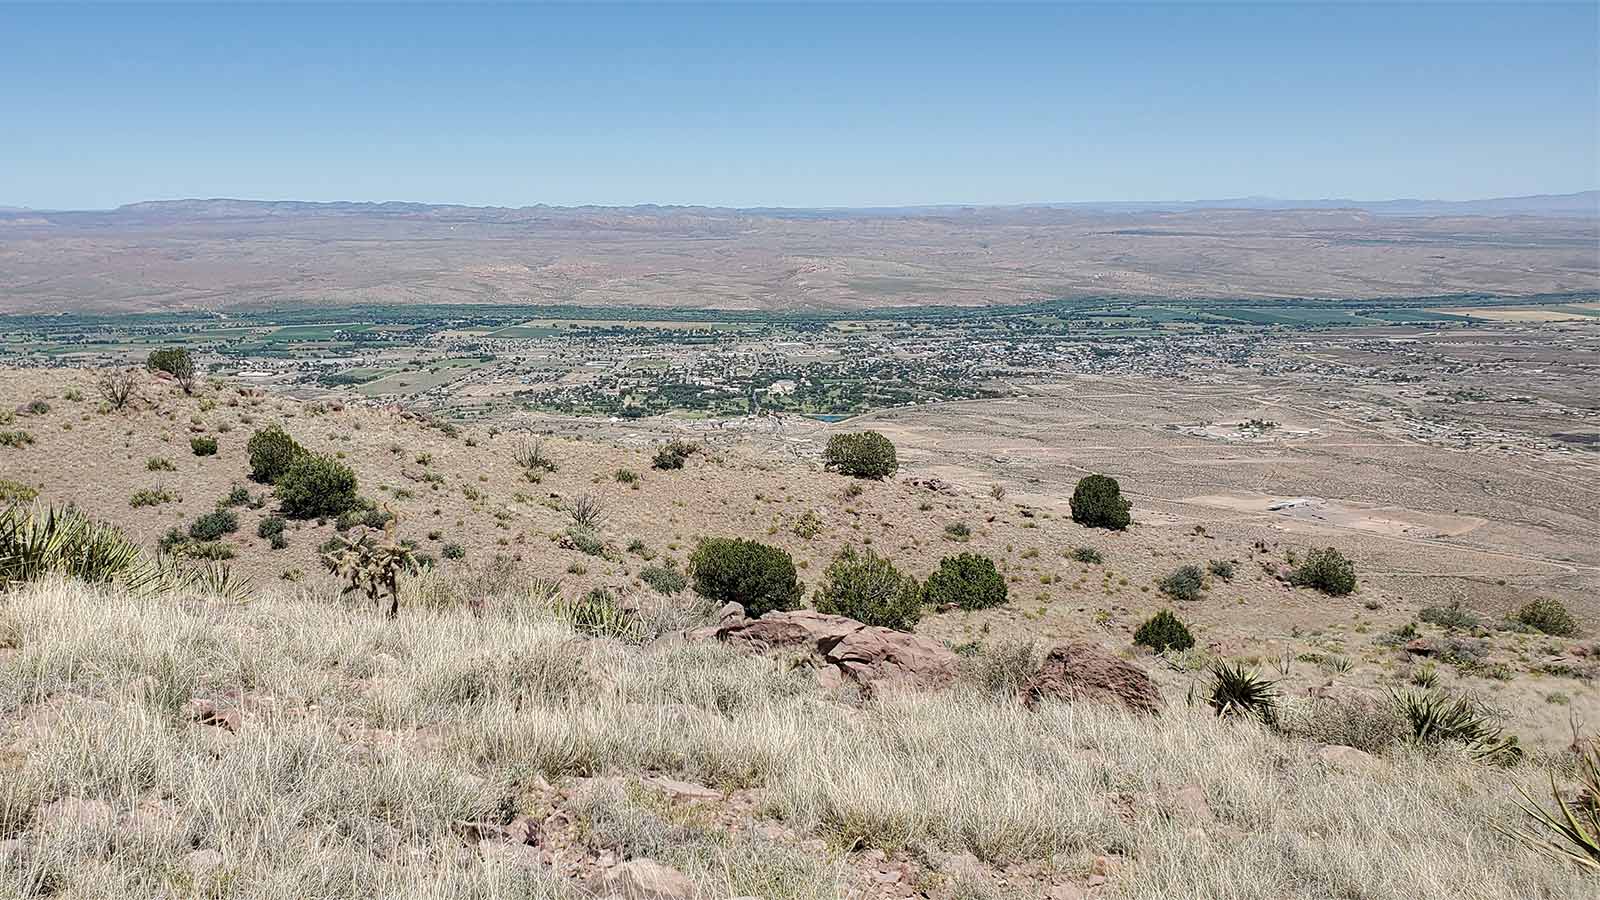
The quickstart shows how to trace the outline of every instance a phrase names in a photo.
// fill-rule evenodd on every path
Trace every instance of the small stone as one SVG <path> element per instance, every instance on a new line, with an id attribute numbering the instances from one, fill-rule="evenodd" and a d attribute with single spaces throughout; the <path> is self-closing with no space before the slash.
<path id="1" fill-rule="evenodd" d="M 692 882 L 680 872 L 648 858 L 641 858 L 624 863 L 605 872 L 598 880 L 599 890 L 629 900 L 689 900 L 697 894 Z"/>
<path id="2" fill-rule="evenodd" d="M 1386 762 L 1360 749 L 1342 745 L 1330 745 L 1320 748 L 1317 752 L 1318 758 L 1331 767 L 1350 772 L 1368 774 L 1384 771 L 1389 766 Z"/>
<path id="3" fill-rule="evenodd" d="M 1100 855 L 1093 858 L 1090 867 L 1091 875 L 1109 878 L 1115 875 L 1122 867 L 1122 861 L 1114 856 Z"/>

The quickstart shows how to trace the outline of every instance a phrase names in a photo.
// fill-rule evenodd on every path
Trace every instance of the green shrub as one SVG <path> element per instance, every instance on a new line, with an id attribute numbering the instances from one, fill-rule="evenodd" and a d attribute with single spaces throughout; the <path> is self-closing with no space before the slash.
<path id="1" fill-rule="evenodd" d="M 215 540 L 238 530 L 238 519 L 232 511 L 220 510 L 199 517 L 190 526 L 188 532 L 190 538 L 197 541 Z"/>
<path id="2" fill-rule="evenodd" d="M 576 631 L 591 636 L 627 639 L 636 632 L 634 615 L 622 607 L 612 592 L 602 587 L 592 588 L 580 601 L 572 603 L 557 603 L 556 608 L 558 615 L 567 620 Z"/>
<path id="3" fill-rule="evenodd" d="M 248 489 L 243 486 L 235 485 L 230 491 L 218 504 L 219 508 L 228 508 L 241 506 L 249 504 L 251 499 Z"/>
<path id="4" fill-rule="evenodd" d="M 1185 650 L 1194 646 L 1195 642 L 1189 630 L 1170 610 L 1161 610 L 1144 623 L 1136 630 L 1133 641 L 1137 645 L 1148 647 L 1158 653 L 1170 650 Z"/>
<path id="5" fill-rule="evenodd" d="M 258 523 L 257 533 L 261 538 L 268 538 L 282 534 L 286 528 L 286 521 L 282 516 L 272 515 L 262 518 Z"/>
<path id="6" fill-rule="evenodd" d="M 922 591 L 915 578 L 902 574 L 891 562 L 868 549 L 859 552 L 852 546 L 846 546 L 832 561 L 814 598 L 818 612 L 845 616 L 865 624 L 910 632 L 921 617 Z"/>
<path id="7" fill-rule="evenodd" d="M 1073 520 L 1083 526 L 1119 530 L 1126 529 L 1131 522 L 1130 509 L 1132 504 L 1121 496 L 1119 483 L 1116 479 L 1105 475 L 1093 474 L 1079 480 L 1070 501 L 1071 515 Z"/>
<path id="8" fill-rule="evenodd" d="M 1418 614 L 1418 619 L 1424 622 L 1442 627 L 1451 631 L 1471 631 L 1480 627 L 1480 619 L 1474 613 L 1462 607 L 1458 599 L 1447 606 L 1433 606 L 1422 609 Z"/>
<path id="9" fill-rule="evenodd" d="M 1208 563 L 1207 570 L 1212 574 L 1225 581 L 1231 581 L 1236 573 L 1236 566 L 1234 562 L 1230 560 L 1213 559 Z"/>
<path id="10" fill-rule="evenodd" d="M 603 541 L 592 531 L 574 527 L 567 530 L 565 536 L 568 545 L 587 555 L 601 557 L 605 556 L 605 549 Z"/>
<path id="11" fill-rule="evenodd" d="M 1310 587 L 1332 596 L 1345 596 L 1356 589 L 1355 565 L 1333 547 L 1313 548 L 1307 552 L 1305 558 L 1290 574 L 1290 583 L 1297 586 Z"/>
<path id="12" fill-rule="evenodd" d="M 654 457 L 652 464 L 653 468 L 660 470 L 674 470 L 683 468 L 686 459 L 697 450 L 697 445 L 684 441 L 675 439 L 660 447 Z"/>
<path id="13" fill-rule="evenodd" d="M 235 556 L 233 548 L 224 542 L 212 540 L 214 541 L 201 541 L 189 543 L 182 548 L 182 553 L 191 558 L 204 560 L 217 561 L 228 560 Z"/>
<path id="14" fill-rule="evenodd" d="M 1158 587 L 1162 592 L 1176 599 L 1188 601 L 1195 600 L 1201 596 L 1204 586 L 1204 576 L 1199 567 L 1194 565 L 1183 565 L 1159 581 Z"/>
<path id="15" fill-rule="evenodd" d="M 720 603 L 740 603 L 750 617 L 755 618 L 771 611 L 798 609 L 803 590 L 792 559 L 786 551 L 756 542 L 735 538 L 707 538 L 700 541 L 690 558 L 689 571 L 695 592 Z"/>
<path id="16" fill-rule="evenodd" d="M 176 466 L 169 460 L 162 457 L 152 457 L 147 460 L 146 465 L 147 471 L 176 471 Z"/>
<path id="17" fill-rule="evenodd" d="M 875 430 L 856 433 L 836 434 L 829 439 L 824 455 L 826 468 L 848 476 L 878 479 L 894 475 L 898 468 L 896 448 L 888 438 Z"/>
<path id="18" fill-rule="evenodd" d="M 687 586 L 687 580 L 684 574 L 674 568 L 666 566 L 650 566 L 643 569 L 639 574 L 640 580 L 659 593 L 670 596 L 682 592 Z"/>
<path id="19" fill-rule="evenodd" d="M 445 558 L 451 560 L 460 560 L 464 558 L 467 553 L 460 543 L 452 542 L 444 544 L 441 548 L 441 555 Z"/>
<path id="20" fill-rule="evenodd" d="M 285 549 L 288 545 L 287 539 L 284 533 L 280 531 L 272 533 L 268 537 L 268 542 L 270 549 L 275 550 Z"/>
<path id="21" fill-rule="evenodd" d="M 1515 620 L 1544 634 L 1555 636 L 1569 636 L 1576 633 L 1577 625 L 1572 615 L 1563 604 L 1555 599 L 1536 599 L 1525 605 L 1516 613 Z"/>
<path id="22" fill-rule="evenodd" d="M 190 537 L 183 531 L 175 527 L 169 529 L 158 542 L 159 553 L 168 554 L 181 550 L 190 543 Z"/>
<path id="23" fill-rule="evenodd" d="M 936 606 L 954 606 L 968 610 L 984 609 L 1001 605 L 1007 601 L 1008 589 L 991 558 L 974 553 L 962 553 L 941 559 L 938 569 L 925 580 L 924 591 L 926 603 Z"/>
<path id="24" fill-rule="evenodd" d="M 308 454 L 286 431 L 277 425 L 270 425 L 255 432 L 247 443 L 250 471 L 250 477 L 259 483 L 274 484 L 295 463 Z"/>
<path id="25" fill-rule="evenodd" d="M 614 478 L 618 483 L 629 484 L 636 483 L 639 479 L 639 475 L 635 472 L 626 468 L 617 470 L 614 474 Z"/>
<path id="26" fill-rule="evenodd" d="M 195 379 L 195 367 L 192 357 L 188 351 L 182 348 L 162 348 L 153 351 L 148 355 L 146 364 L 148 370 L 164 372 L 174 376 L 186 394 L 192 392 Z"/>
<path id="27" fill-rule="evenodd" d="M 28 414 L 39 416 L 45 415 L 50 411 L 51 407 L 49 403 L 42 399 L 36 399 L 27 403 L 24 409 Z"/>
<path id="28" fill-rule="evenodd" d="M 130 496 L 130 506 L 136 508 L 155 506 L 177 500 L 171 493 L 164 489 L 141 489 Z"/>
<path id="29" fill-rule="evenodd" d="M 296 459 L 290 467 L 278 477 L 275 490 L 283 514 L 291 518 L 302 519 L 339 515 L 357 504 L 357 480 L 353 471 L 347 466 L 327 456 L 307 454 Z"/>
<path id="30" fill-rule="evenodd" d="M 38 495 L 38 490 L 31 486 L 21 483 L 0 478 L 0 504 L 27 503 L 33 501 Z"/>
<path id="31" fill-rule="evenodd" d="M 953 541 L 964 542 L 970 538 L 971 534 L 971 529 L 965 522 L 950 522 L 944 527 L 943 531 L 946 538 Z"/>
<path id="32" fill-rule="evenodd" d="M 1099 564 L 1103 563 L 1103 559 L 1102 555 L 1096 548 L 1085 546 L 1075 547 L 1071 552 L 1071 558 L 1075 561 L 1086 564 Z"/>
<path id="33" fill-rule="evenodd" d="M 218 450 L 218 442 L 215 437 L 203 436 L 191 437 L 190 444 L 194 456 L 211 456 L 216 454 Z"/>
<path id="34" fill-rule="evenodd" d="M 394 516 L 389 512 L 379 509 L 370 501 L 358 500 L 357 505 L 339 514 L 335 524 L 338 531 L 346 531 L 359 526 L 375 529 L 383 529 Z"/>
<path id="35" fill-rule="evenodd" d="M 35 442 L 34 438 L 29 432 L 22 430 L 0 430 L 0 446 L 19 449 Z"/>

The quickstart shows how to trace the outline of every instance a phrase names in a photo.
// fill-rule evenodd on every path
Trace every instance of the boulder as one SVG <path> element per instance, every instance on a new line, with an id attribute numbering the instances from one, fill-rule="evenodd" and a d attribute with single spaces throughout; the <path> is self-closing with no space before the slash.
<path id="1" fill-rule="evenodd" d="M 640 858 L 612 867 L 597 877 L 591 886 L 594 891 L 602 896 L 614 896 L 624 900 L 692 900 L 697 894 L 694 884 L 679 871 L 648 858 Z"/>
<path id="2" fill-rule="evenodd" d="M 709 637 L 761 651 L 784 648 L 797 648 L 811 651 L 838 674 L 866 689 L 893 682 L 928 688 L 944 687 L 956 679 L 958 656 L 943 645 L 917 635 L 864 624 L 849 618 L 804 610 L 768 613 L 756 619 L 729 618 L 714 628 L 691 633 L 690 637 Z M 833 675 L 825 673 L 825 681 Z"/>
<path id="3" fill-rule="evenodd" d="M 1388 764 L 1383 760 L 1355 747 L 1339 745 L 1329 745 L 1317 749 L 1317 756 L 1322 762 L 1330 767 L 1355 774 L 1368 775 L 1376 774 L 1388 768 Z"/>
<path id="4" fill-rule="evenodd" d="M 1117 657 L 1098 645 L 1085 642 L 1071 642 L 1053 647 L 1040 668 L 1023 689 L 1023 701 L 1031 707 L 1043 699 L 1052 698 L 1074 702 L 1101 702 L 1118 704 L 1137 712 L 1158 713 L 1164 705 L 1159 688 L 1141 668 Z"/>

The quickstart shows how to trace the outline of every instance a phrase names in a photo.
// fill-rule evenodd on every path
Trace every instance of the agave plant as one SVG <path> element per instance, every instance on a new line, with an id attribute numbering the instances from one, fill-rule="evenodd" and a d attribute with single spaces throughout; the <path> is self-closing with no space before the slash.
<path id="1" fill-rule="evenodd" d="M 1573 863 L 1594 874 L 1600 875 L 1600 741 L 1591 741 L 1579 747 L 1579 794 L 1576 800 L 1569 799 L 1557 789 L 1554 773 L 1550 773 L 1550 791 L 1558 810 L 1553 813 L 1542 807 L 1519 785 L 1518 790 L 1525 802 L 1519 802 L 1519 807 L 1532 818 L 1537 828 L 1509 831 L 1536 849 L 1556 859 Z"/>
<path id="2" fill-rule="evenodd" d="M 1258 677 L 1254 672 L 1246 671 L 1241 663 L 1216 662 L 1211 668 L 1213 684 L 1208 703 L 1218 716 L 1248 716 L 1270 725 L 1277 721 L 1277 682 Z"/>
<path id="3" fill-rule="evenodd" d="M 621 605 L 612 592 L 604 588 L 596 587 L 578 601 L 557 602 L 555 609 L 558 616 L 566 621 L 578 632 L 598 637 L 610 637 L 625 640 L 632 638 L 637 632 L 637 618 Z"/>
<path id="4" fill-rule="evenodd" d="M 1437 690 L 1392 695 L 1397 708 L 1411 727 L 1413 743 L 1426 744 L 1460 743 L 1476 759 L 1500 763 L 1513 762 L 1523 754 L 1515 736 L 1505 736 L 1489 710 L 1471 697 L 1451 697 Z"/>
<path id="5" fill-rule="evenodd" d="M 118 579 L 132 589 L 144 588 L 159 579 L 160 571 L 146 555 L 140 546 L 115 526 L 97 521 L 73 506 L 56 507 L 12 505 L 0 513 L 0 588 L 57 574 L 93 583 L 108 583 Z"/>

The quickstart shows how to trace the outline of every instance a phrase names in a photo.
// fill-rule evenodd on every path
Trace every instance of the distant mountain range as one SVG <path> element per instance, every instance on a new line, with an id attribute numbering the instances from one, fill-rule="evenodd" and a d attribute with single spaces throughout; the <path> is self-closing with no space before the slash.
<path id="1" fill-rule="evenodd" d="M 417 216 L 449 212 L 459 214 L 479 212 L 493 217 L 543 211 L 626 213 L 641 215 L 699 214 L 714 215 L 734 213 L 782 218 L 845 218 L 905 215 L 947 215 L 961 211 L 1042 209 L 1096 213 L 1148 213 L 1214 210 L 1266 211 L 1327 210 L 1359 210 L 1373 215 L 1427 217 L 1456 216 L 1511 216 L 1600 217 L 1600 189 L 1580 192 L 1454 201 L 1414 199 L 1361 200 L 1340 198 L 1306 200 L 1265 197 L 1250 197 L 1187 201 L 1078 201 L 996 205 L 942 204 L 889 207 L 770 207 L 738 208 L 644 204 L 626 207 L 559 207 L 542 204 L 517 208 L 395 202 L 330 202 L 211 199 L 156 200 L 127 204 L 114 210 L 74 212 L 165 217 L 219 218 L 268 216 L 329 215 Z M 71 211 L 0 206 L 1 215 Z"/>

